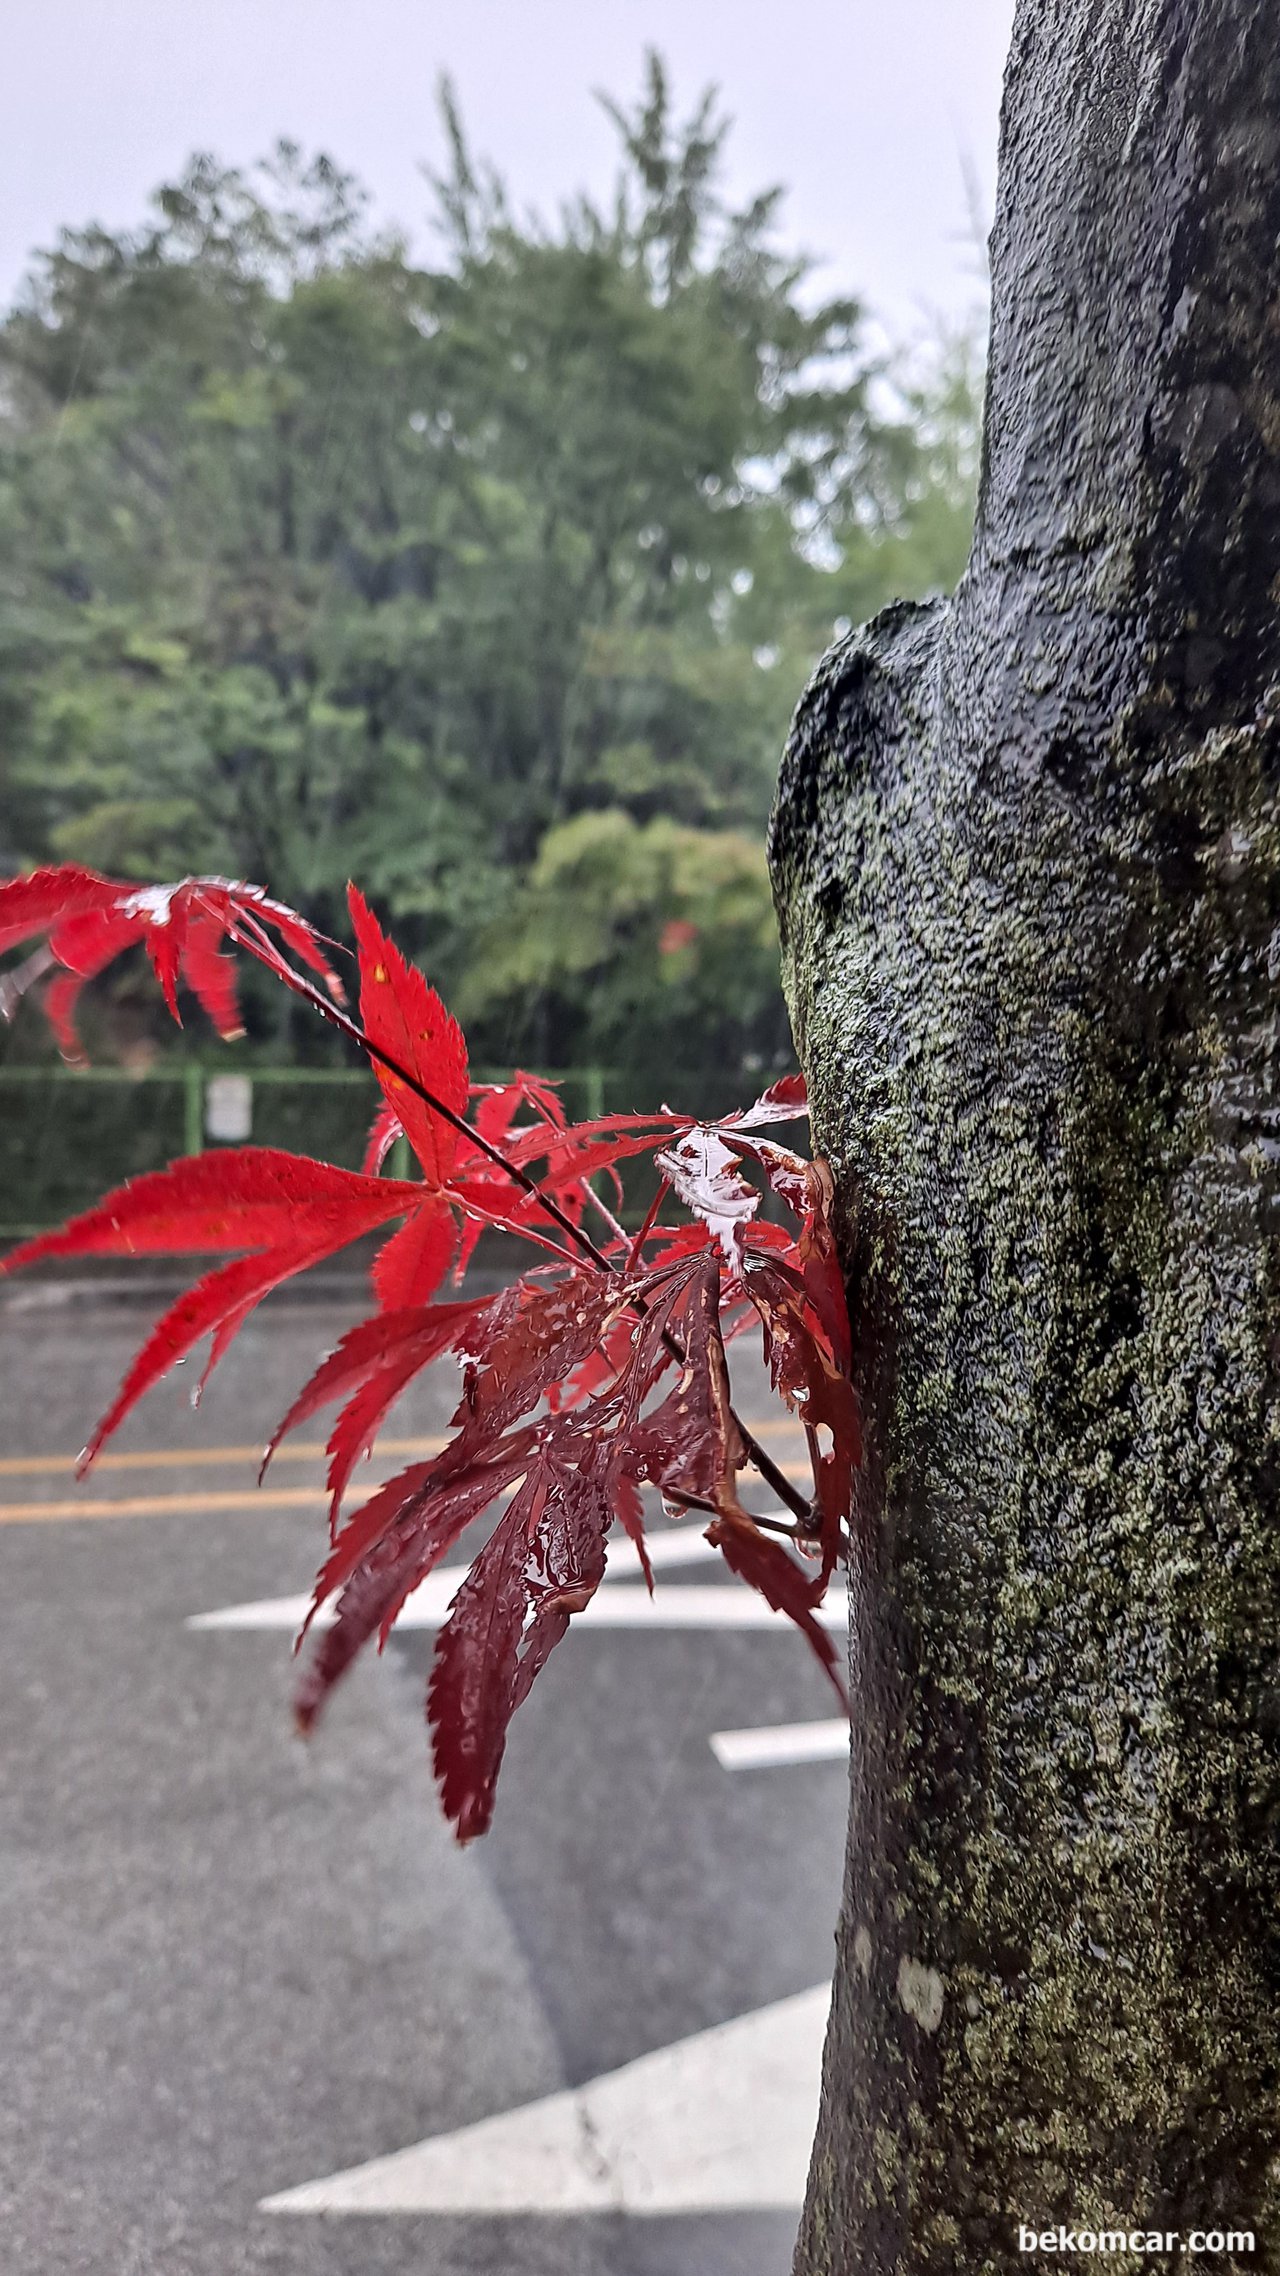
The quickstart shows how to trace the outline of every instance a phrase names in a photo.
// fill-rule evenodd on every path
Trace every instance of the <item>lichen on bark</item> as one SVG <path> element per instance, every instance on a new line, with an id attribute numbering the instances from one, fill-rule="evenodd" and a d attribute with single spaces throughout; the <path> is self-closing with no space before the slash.
<path id="1" fill-rule="evenodd" d="M 819 2134 L 796 2266 L 809 2276 L 978 2275 L 1014 2264 L 1018 2224 L 1257 2231 L 1252 2267 L 1280 2267 L 1280 1567 L 1276 1462 L 1280 1409 L 1280 1110 L 1275 1059 L 1280 953 L 1280 366 L 1280 40 L 1258 0 L 1022 0 L 1003 120 L 986 465 L 972 563 L 953 603 L 893 610 L 827 656 L 800 708 L 781 778 L 771 848 L 794 1028 L 836 1185 L 872 1454 L 860 1490 L 851 1585 L 855 1725 L 849 1856 Z"/>

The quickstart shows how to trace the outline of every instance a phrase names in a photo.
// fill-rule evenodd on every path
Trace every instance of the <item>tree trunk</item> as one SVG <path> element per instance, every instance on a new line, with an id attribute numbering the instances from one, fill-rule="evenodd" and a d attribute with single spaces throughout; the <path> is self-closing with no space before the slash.
<path id="1" fill-rule="evenodd" d="M 1274 1068 L 1280 941 L 1280 35 L 1275 0 L 1020 0 L 1005 95 L 985 468 L 972 564 L 952 604 L 892 610 L 830 652 L 802 703 L 783 771 L 771 845 L 793 1021 L 836 1183 L 871 1449 L 854 1523 L 852 1828 L 819 2130 L 796 2267 L 807 2276 L 973 2276 L 1018 2265 L 1019 2227 L 1179 2233 L 1182 2251 L 1108 2250 L 1108 2269 L 1198 2268 L 1190 2231 L 1255 2230 L 1258 2249 L 1206 2257 L 1204 2266 L 1280 2269 L 1280 1540 L 1276 1525 L 1280 1384 L 1280 1104 Z"/>

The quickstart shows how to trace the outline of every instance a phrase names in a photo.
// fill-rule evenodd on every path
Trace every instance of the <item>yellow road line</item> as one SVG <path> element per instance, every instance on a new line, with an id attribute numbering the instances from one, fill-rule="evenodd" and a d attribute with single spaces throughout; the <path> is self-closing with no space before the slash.
<path id="1" fill-rule="evenodd" d="M 8 1504 L 0 1504 L 0 1524 L 114 1517 L 172 1515 L 305 1507 L 320 1509 L 328 1499 L 321 1489 L 312 1488 L 219 1492 L 111 1499 L 86 1499 Z"/>
<path id="2" fill-rule="evenodd" d="M 93 1466 L 94 1473 L 140 1469 L 189 1468 L 246 1463 L 256 1468 L 263 1456 L 262 1443 L 213 1447 L 132 1452 L 99 1455 Z M 54 1455 L 0 1458 L 0 1476 L 65 1474 L 74 1469 L 74 1456 Z M 447 1442 L 443 1435 L 425 1437 L 381 1439 L 380 1451 L 393 1456 L 419 1456 L 439 1452 Z M 316 1440 L 297 1440 L 280 1447 L 272 1463 L 322 1460 L 327 1452 L 323 1442 Z"/>
<path id="3" fill-rule="evenodd" d="M 248 1513 L 287 1509 L 322 1509 L 329 1498 L 321 1488 L 272 1488 L 224 1492 L 201 1492 L 138 1497 L 84 1498 L 0 1504 L 0 1524 L 130 1517 L 177 1516 L 193 1514 Z M 810 1475 L 807 1464 L 779 1464 L 786 1477 L 807 1481 Z M 360 1476 L 357 1489 L 376 1490 L 385 1480 Z"/>
<path id="4" fill-rule="evenodd" d="M 93 1474 L 172 1468 L 195 1470 L 214 1465 L 259 1464 L 263 1451 L 261 1443 L 211 1447 L 102 1454 L 93 1465 Z M 75 1457 L 63 1455 L 0 1457 L 0 1477 L 71 1474 Z M 383 1439 L 378 1440 L 378 1453 L 395 1458 L 418 1458 L 440 1452 L 448 1441 L 442 1435 Z M 273 1463 L 322 1461 L 327 1451 L 323 1442 L 316 1440 L 289 1441 L 273 1456 Z M 796 1437 L 801 1427 L 795 1420 L 743 1418 L 758 1440 Z"/>

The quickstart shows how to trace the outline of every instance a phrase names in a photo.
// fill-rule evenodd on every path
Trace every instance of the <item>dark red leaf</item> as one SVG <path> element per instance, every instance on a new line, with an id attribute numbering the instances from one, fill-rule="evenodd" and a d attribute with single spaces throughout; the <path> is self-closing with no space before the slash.
<path id="1" fill-rule="evenodd" d="M 417 968 L 410 966 L 380 928 L 357 888 L 348 886 L 348 899 L 359 948 L 361 1017 L 366 1035 L 457 1116 L 465 1112 L 469 1095 L 466 1046 L 461 1030 Z M 431 1185 L 439 1188 L 447 1177 L 458 1149 L 458 1134 L 448 1121 L 429 1106 L 396 1074 L 375 1057 L 373 1067 L 389 1106 L 393 1109 Z"/>
<path id="2" fill-rule="evenodd" d="M 824 1208 L 829 1197 L 812 1176 L 813 1163 L 775 1141 L 745 1136 L 725 1126 L 731 1152 L 753 1159 L 764 1171 L 771 1187 L 799 1219 L 803 1219 Z"/>
<path id="3" fill-rule="evenodd" d="M 495 1787 L 510 1721 L 575 1612 L 586 1606 L 603 1577 L 610 1508 L 590 1467 L 561 1468 L 545 1456 L 529 1472 L 459 1592 L 439 1640 L 428 1689 L 428 1715 L 443 1806 L 462 1843 L 484 1832 L 491 1820 Z"/>
<path id="4" fill-rule="evenodd" d="M 554 1645 L 564 1636 L 571 1618 L 587 1607 L 605 1575 L 606 1543 L 614 1511 L 602 1483 L 603 1466 L 596 1449 L 579 1442 L 566 1468 L 548 1464 L 552 1482 L 531 1542 L 532 1560 L 526 1579 L 528 1602 L 532 1617 L 525 1632 L 514 1687 L 513 1706 L 522 1704 Z M 557 1439 L 547 1433 L 546 1446 L 557 1445 Z"/>
<path id="5" fill-rule="evenodd" d="M 570 1411 L 601 1391 L 619 1376 L 630 1360 L 636 1321 L 634 1312 L 623 1308 L 614 1320 L 606 1326 L 599 1341 L 586 1358 L 569 1370 L 556 1389 L 557 1404 L 564 1411 Z"/>
<path id="6" fill-rule="evenodd" d="M 521 1285 L 506 1291 L 488 1314 L 483 1351 L 469 1376 L 463 1402 L 454 1418 L 470 1444 L 490 1437 L 530 1410 L 582 1360 L 595 1350 L 626 1298 L 618 1280 L 587 1271 L 570 1274 L 549 1289 Z"/>
<path id="7" fill-rule="evenodd" d="M 503 1491 L 525 1473 L 537 1454 L 537 1426 L 529 1426 L 469 1455 L 454 1441 L 432 1459 L 412 1465 L 380 1488 L 344 1524 L 317 1579 L 312 1612 L 361 1572 L 374 1552 L 388 1542 L 413 1547 L 420 1560 L 418 1578 L 425 1577 L 461 1534 Z"/>
<path id="8" fill-rule="evenodd" d="M 303 1636 L 321 1605 L 338 1591 L 334 1623 L 323 1635 L 299 1686 L 294 1708 L 301 1727 L 309 1730 L 326 1698 L 364 1645 L 376 1634 L 383 1641 L 408 1595 L 436 1566 L 470 1524 L 527 1468 L 534 1457 L 534 1433 L 519 1433 L 485 1458 L 449 1470 L 449 1455 L 412 1466 L 382 1488 L 348 1520 L 321 1571 Z"/>
<path id="9" fill-rule="evenodd" d="M 850 1516 L 854 1473 L 861 1458 L 860 1420 L 854 1386 L 832 1357 L 824 1334 L 815 1331 L 813 1310 L 804 1281 L 774 1261 L 749 1264 L 745 1277 L 747 1290 L 764 1328 L 765 1354 L 774 1386 L 805 1425 L 814 1472 L 815 1491 L 821 1518 L 824 1580 L 835 1567 L 843 1529 Z"/>
<path id="10" fill-rule="evenodd" d="M 636 1548 L 650 1597 L 654 1592 L 654 1577 L 645 1536 L 642 1496 L 634 1480 L 616 1468 L 612 1478 L 612 1514 L 622 1526 Z"/>
<path id="11" fill-rule="evenodd" d="M 718 1517 L 707 1529 L 706 1538 L 719 1548 L 729 1569 L 757 1590 L 773 1609 L 785 1613 L 802 1631 L 848 1712 L 848 1699 L 832 1638 L 813 1616 L 826 1584 L 803 1570 L 779 1542 L 760 1531 L 745 1514 Z"/>
<path id="12" fill-rule="evenodd" d="M 540 1472 L 527 1477 L 503 1518 L 473 1564 L 439 1636 L 428 1685 L 428 1719 L 432 1730 L 434 1767 L 444 1810 L 462 1843 L 484 1832 L 492 1815 L 494 1789 L 515 1704 L 515 1680 L 526 1611 L 530 1536 L 548 1489 Z"/>
<path id="13" fill-rule="evenodd" d="M 639 1228 L 633 1235 L 629 1244 L 624 1270 L 634 1272 L 640 1263 L 647 1243 L 657 1236 L 659 1217 L 670 1187 L 665 1177 L 661 1177 L 654 1197 Z"/>
<path id="14" fill-rule="evenodd" d="M 733 1146 L 759 1163 L 772 1188 L 802 1220 L 796 1255 L 811 1303 L 828 1341 L 838 1369 L 846 1374 L 851 1370 L 852 1346 L 846 1295 L 831 1220 L 833 1183 L 829 1167 L 820 1156 L 808 1161 L 771 1141 L 733 1137 Z"/>
<path id="15" fill-rule="evenodd" d="M 679 1333 L 680 1315 L 702 1266 L 699 1260 L 685 1260 L 665 1275 L 652 1275 L 625 1286 L 627 1308 L 612 1326 L 606 1321 L 600 1341 L 612 1369 L 612 1381 L 600 1387 L 582 1423 L 590 1432 L 595 1459 L 603 1463 L 604 1490 L 618 1500 L 620 1520 L 629 1527 L 628 1512 L 634 1508 L 633 1491 L 638 1477 L 660 1479 L 673 1453 L 661 1428 L 631 1456 L 646 1402 L 663 1376 L 679 1364 L 683 1349 Z M 572 1394 L 577 1386 L 570 1376 L 567 1390 Z"/>
<path id="16" fill-rule="evenodd" d="M 737 1508 L 735 1475 L 745 1459 L 742 1437 L 732 1413 L 727 1367 L 719 1323 L 720 1274 L 714 1251 L 707 1250 L 690 1264 L 671 1296 L 646 1320 L 636 1342 L 642 1362 L 645 1344 L 653 1340 L 653 1319 L 660 1320 L 659 1333 L 673 1338 L 681 1353 L 676 1381 L 660 1404 L 647 1414 L 629 1414 L 616 1463 L 631 1479 L 649 1480 L 671 1495 L 692 1496 L 719 1509 Z"/>

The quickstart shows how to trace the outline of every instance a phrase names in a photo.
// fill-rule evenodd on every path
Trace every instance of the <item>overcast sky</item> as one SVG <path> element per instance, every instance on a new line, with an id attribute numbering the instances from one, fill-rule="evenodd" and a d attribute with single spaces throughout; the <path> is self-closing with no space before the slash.
<path id="1" fill-rule="evenodd" d="M 670 63 L 682 113 L 709 80 L 718 83 L 734 120 L 729 186 L 743 196 L 779 180 L 790 188 L 782 235 L 825 258 L 824 284 L 858 290 L 901 333 L 927 308 L 961 313 L 976 297 L 960 154 L 969 153 L 990 218 L 1000 86 L 1014 0 L 7 0 L 0 94 L 0 300 L 11 297 L 34 246 L 51 244 L 59 225 L 96 219 L 115 227 L 140 219 L 149 190 L 199 147 L 236 162 L 260 155 L 281 133 L 327 151 L 371 186 L 379 215 L 421 236 L 426 197 L 417 164 L 441 156 L 433 89 L 442 68 L 454 77 L 475 148 L 497 160 L 519 203 L 553 213 L 559 198 L 583 186 L 603 191 L 613 175 L 613 133 L 591 96 L 597 86 L 629 99 L 639 88 L 643 48 L 655 44 Z"/>

